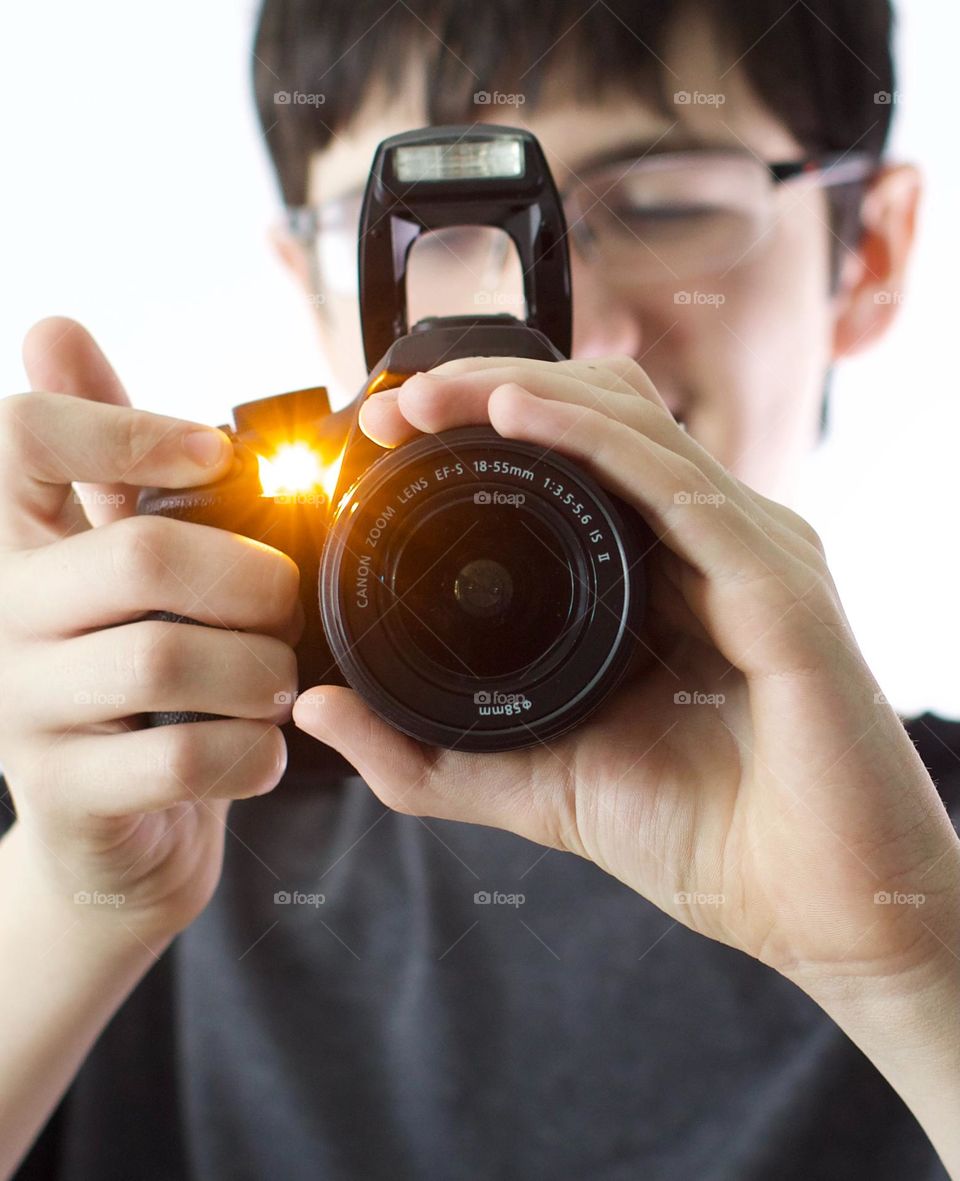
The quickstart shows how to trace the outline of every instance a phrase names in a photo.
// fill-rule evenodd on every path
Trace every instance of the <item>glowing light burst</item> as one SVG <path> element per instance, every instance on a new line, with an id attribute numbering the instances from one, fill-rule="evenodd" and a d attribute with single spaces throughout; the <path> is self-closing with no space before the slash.
<path id="1" fill-rule="evenodd" d="M 272 456 L 258 456 L 260 482 L 263 496 L 281 498 L 306 495 L 321 490 L 328 502 L 333 495 L 342 455 L 331 463 L 324 463 L 319 453 L 303 441 L 281 445 Z"/>

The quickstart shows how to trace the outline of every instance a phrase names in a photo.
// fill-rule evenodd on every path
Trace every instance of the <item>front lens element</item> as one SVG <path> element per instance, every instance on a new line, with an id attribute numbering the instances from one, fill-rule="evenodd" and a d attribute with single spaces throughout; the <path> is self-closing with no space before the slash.
<path id="1" fill-rule="evenodd" d="M 619 683 L 637 646 L 645 602 L 644 555 L 655 539 L 635 510 L 608 494 L 570 460 L 531 444 L 501 437 L 491 427 L 467 427 L 420 437 L 384 454 L 363 474 L 339 506 L 321 560 L 319 582 L 321 617 L 332 654 L 349 684 L 392 725 L 428 744 L 473 751 L 502 751 L 549 740 L 581 723 Z"/>

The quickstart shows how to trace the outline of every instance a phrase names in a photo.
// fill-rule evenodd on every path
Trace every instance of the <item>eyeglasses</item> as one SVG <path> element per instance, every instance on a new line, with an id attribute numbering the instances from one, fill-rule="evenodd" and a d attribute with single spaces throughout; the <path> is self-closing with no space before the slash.
<path id="1" fill-rule="evenodd" d="M 782 212 L 778 191 L 789 185 L 794 190 L 866 183 L 880 166 L 875 156 L 864 152 L 833 153 L 789 162 L 767 163 L 746 152 L 723 149 L 651 154 L 584 172 L 560 191 L 572 244 L 586 260 L 597 266 L 608 281 L 642 285 L 683 281 L 698 276 L 719 277 L 761 251 Z M 416 304 L 437 297 L 446 314 L 478 309 L 478 304 L 505 311 L 517 300 L 522 310 L 522 279 L 516 254 L 506 233 L 494 227 L 458 226 L 432 231 L 415 241 L 408 267 L 408 291 L 412 323 Z M 312 251 L 320 289 L 346 295 L 357 295 L 357 256 L 361 193 L 315 206 L 290 207 L 287 212 L 290 229 Z"/>

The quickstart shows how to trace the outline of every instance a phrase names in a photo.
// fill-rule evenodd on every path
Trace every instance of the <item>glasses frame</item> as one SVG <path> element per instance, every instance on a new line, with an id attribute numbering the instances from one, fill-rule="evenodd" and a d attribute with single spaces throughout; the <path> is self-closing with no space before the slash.
<path id="1" fill-rule="evenodd" d="M 652 166 L 682 160 L 706 160 L 719 157 L 736 158 L 756 162 L 764 167 L 773 185 L 780 186 L 804 180 L 815 182 L 817 187 L 829 188 L 852 184 L 868 184 L 882 167 L 882 160 L 872 152 L 851 150 L 818 154 L 794 160 L 769 162 L 746 150 L 718 148 L 660 152 L 624 159 L 624 174 L 648 161 Z M 342 223 L 344 212 L 349 203 L 363 198 L 362 191 L 313 204 L 285 206 L 286 229 L 308 250 L 314 282 L 318 292 L 324 289 L 315 248 L 317 238 L 324 228 L 339 228 L 328 223 L 339 215 Z M 565 211 L 576 193 L 585 191 L 602 205 L 603 197 L 597 198 L 589 186 L 589 176 L 617 167 L 617 160 L 586 169 L 583 177 L 576 177 L 558 190 Z M 592 242 L 590 232 L 582 216 L 568 220 L 568 233 L 586 259 L 590 257 Z"/>

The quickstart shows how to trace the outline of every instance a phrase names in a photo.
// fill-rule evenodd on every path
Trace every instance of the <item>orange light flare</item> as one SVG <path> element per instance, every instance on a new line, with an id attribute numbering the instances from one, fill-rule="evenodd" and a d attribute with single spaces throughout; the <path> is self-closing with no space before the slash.
<path id="1" fill-rule="evenodd" d="M 305 502 L 321 493 L 328 504 L 332 499 L 343 456 L 342 449 L 334 460 L 325 461 L 321 453 L 306 442 L 296 441 L 282 444 L 270 455 L 258 455 L 258 461 L 261 495 L 283 501 L 295 500 Z"/>

